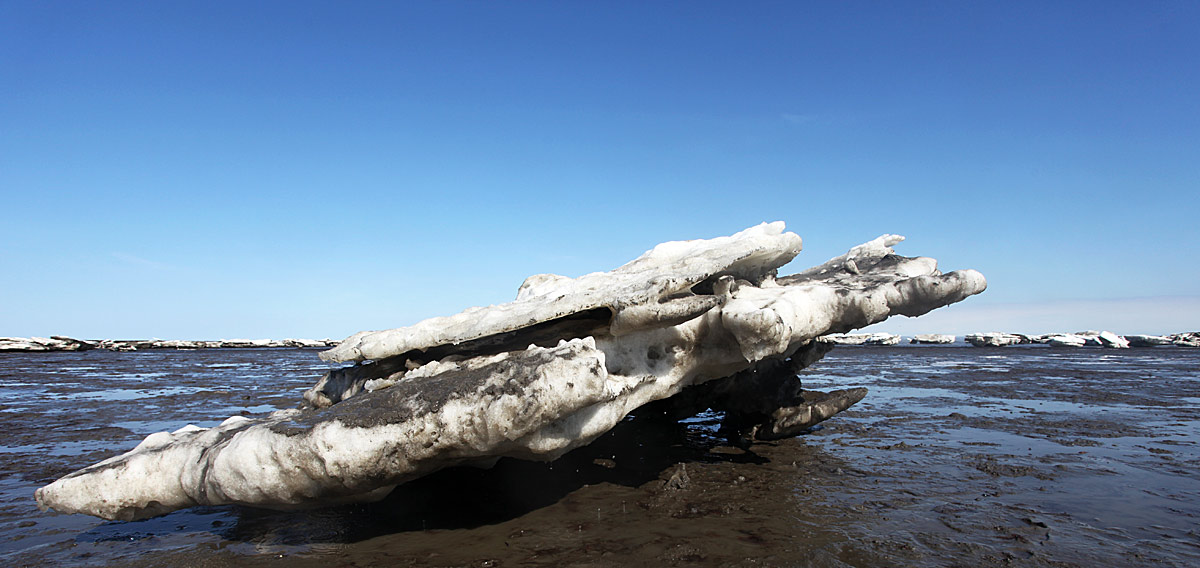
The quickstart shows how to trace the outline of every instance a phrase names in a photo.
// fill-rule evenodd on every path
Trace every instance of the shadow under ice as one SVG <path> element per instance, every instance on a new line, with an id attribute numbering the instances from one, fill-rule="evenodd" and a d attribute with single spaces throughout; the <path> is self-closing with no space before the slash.
<path id="1" fill-rule="evenodd" d="M 130 522 L 109 522 L 78 536 L 77 542 L 125 541 L 149 537 L 166 537 L 174 533 L 206 531 L 226 541 L 278 546 L 302 546 L 326 543 L 347 544 L 391 534 L 440 529 L 468 529 L 502 523 L 555 504 L 573 492 L 590 485 L 609 484 L 635 488 L 666 476 L 665 471 L 690 462 L 764 463 L 768 461 L 750 450 L 730 448 L 715 434 L 723 416 L 709 411 L 681 422 L 645 415 L 632 415 L 591 444 L 568 453 L 550 463 L 503 458 L 492 468 L 452 467 L 399 486 L 383 500 L 371 503 L 289 512 L 235 506 L 195 508 L 152 519 Z M 712 452 L 715 447 L 728 451 Z"/>

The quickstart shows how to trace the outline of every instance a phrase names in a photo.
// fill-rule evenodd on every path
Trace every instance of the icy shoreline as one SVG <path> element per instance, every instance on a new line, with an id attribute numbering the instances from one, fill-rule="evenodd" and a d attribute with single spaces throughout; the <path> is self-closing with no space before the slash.
<path id="1" fill-rule="evenodd" d="M 156 349 L 265 348 L 325 348 L 337 345 L 340 341 L 328 339 L 229 339 L 207 340 L 172 340 L 150 339 L 125 340 L 111 339 L 87 340 L 58 335 L 49 337 L 0 337 L 0 352 L 29 352 L 84 351 L 98 349 L 114 351 L 132 351 Z"/>
<path id="2" fill-rule="evenodd" d="M 1084 331 L 1071 333 L 1027 334 L 992 332 L 967 334 L 963 336 L 944 334 L 921 334 L 910 336 L 886 333 L 832 334 L 821 337 L 819 341 L 846 346 L 892 346 L 902 344 L 925 344 L 948 345 L 958 343 L 960 339 L 970 345 L 980 347 L 996 347 L 1014 345 L 1048 345 L 1054 347 L 1154 347 L 1159 346 L 1200 347 L 1200 332 L 1184 332 L 1159 335 L 1132 334 L 1118 335 L 1111 332 Z M 163 349 L 240 349 L 263 348 L 329 348 L 337 346 L 342 340 L 324 339 L 248 339 L 180 340 L 144 339 L 132 340 L 98 339 L 86 340 L 57 335 L 49 337 L 0 337 L 0 352 L 38 352 L 103 350 L 116 351 L 133 351 Z"/>

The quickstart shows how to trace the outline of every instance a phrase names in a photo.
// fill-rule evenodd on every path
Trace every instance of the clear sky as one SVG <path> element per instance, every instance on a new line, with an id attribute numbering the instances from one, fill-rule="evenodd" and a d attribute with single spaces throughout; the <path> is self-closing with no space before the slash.
<path id="1" fill-rule="evenodd" d="M 764 221 L 783 220 L 806 241 L 792 272 L 819 263 L 884 232 L 907 235 L 897 253 L 938 258 L 942 269 L 976 268 L 989 278 L 988 292 L 919 319 L 886 322 L 873 328 L 903 332 L 1070 331 L 1090 327 L 1125 333 L 1200 330 L 1200 2 L 242 2 L 0 2 L 0 335 L 132 338 L 343 337 L 359 330 L 397 327 L 471 306 L 509 301 L 526 275 L 547 271 L 572 276 L 616 267 L 663 240 L 718 237 Z"/>

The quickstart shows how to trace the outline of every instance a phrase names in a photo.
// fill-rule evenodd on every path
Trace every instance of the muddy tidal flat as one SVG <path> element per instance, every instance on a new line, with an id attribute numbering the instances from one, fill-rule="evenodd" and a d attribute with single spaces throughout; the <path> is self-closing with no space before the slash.
<path id="1" fill-rule="evenodd" d="M 1171 347 L 1123 350 L 1026 346 L 993 349 L 958 346 L 898 346 L 894 347 L 839 347 L 800 376 L 808 389 L 869 387 L 868 398 L 804 436 L 740 449 L 715 436 L 719 416 L 700 415 L 682 424 L 629 418 L 600 440 L 551 464 L 502 460 L 494 469 L 449 469 L 401 487 L 382 503 L 300 512 L 277 512 L 235 507 L 196 508 L 138 522 L 116 522 L 36 510 L 32 495 L 39 485 L 133 447 L 148 434 L 187 425 L 213 426 L 234 413 L 253 417 L 296 405 L 302 392 L 328 368 L 310 349 L 22 353 L 0 354 L 0 566 L 615 566 L 648 565 L 782 566 L 1200 566 L 1200 350 Z"/>

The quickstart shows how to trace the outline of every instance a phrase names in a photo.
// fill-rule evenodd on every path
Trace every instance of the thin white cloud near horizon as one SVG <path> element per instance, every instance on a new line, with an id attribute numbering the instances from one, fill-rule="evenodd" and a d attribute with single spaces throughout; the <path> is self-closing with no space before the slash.
<path id="1" fill-rule="evenodd" d="M 1051 301 L 1045 302 L 972 305 L 970 298 L 961 303 L 938 309 L 917 318 L 895 317 L 863 329 L 868 332 L 886 332 L 904 335 L 924 333 L 962 334 L 993 331 L 1034 334 L 1091 330 L 1106 330 L 1121 334 L 1165 334 L 1200 330 L 1200 296 L 1158 297 Z"/>

